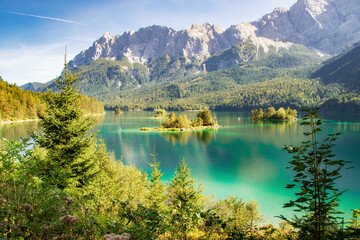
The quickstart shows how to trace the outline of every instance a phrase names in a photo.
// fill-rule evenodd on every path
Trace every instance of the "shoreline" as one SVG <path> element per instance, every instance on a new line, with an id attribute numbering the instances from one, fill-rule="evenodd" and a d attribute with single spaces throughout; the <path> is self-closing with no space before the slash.
<path id="1" fill-rule="evenodd" d="M 10 120 L 4 121 L 0 121 L 0 125 L 8 124 L 17 123 L 31 122 L 36 121 L 40 121 L 40 119 L 25 119 L 23 120 L 12 120 L 14 121 Z"/>
<path id="2" fill-rule="evenodd" d="M 38 119 L 38 118 L 36 119 L 28 119 L 16 120 L 12 120 L 0 121 L 0 125 L 10 124 L 15 123 L 21 123 L 28 122 L 39 121 L 42 119 Z M 84 115 L 85 117 L 90 116 L 96 116 L 105 115 L 106 112 L 102 113 L 90 114 L 86 114 Z"/>
<path id="3" fill-rule="evenodd" d="M 152 131 L 163 132 L 177 132 L 194 131 L 200 130 L 213 129 L 217 129 L 221 126 L 217 125 L 215 126 L 206 126 L 198 127 L 180 128 L 171 128 L 157 127 L 151 128 L 143 127 L 139 130 L 141 131 L 146 132 Z"/>

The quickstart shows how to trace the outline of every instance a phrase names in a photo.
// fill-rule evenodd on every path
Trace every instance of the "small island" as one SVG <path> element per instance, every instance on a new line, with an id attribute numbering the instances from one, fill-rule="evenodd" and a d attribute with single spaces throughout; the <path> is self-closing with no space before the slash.
<path id="1" fill-rule="evenodd" d="M 154 111 L 154 115 L 153 118 L 162 118 L 166 117 L 166 110 L 162 109 L 157 109 Z"/>
<path id="2" fill-rule="evenodd" d="M 122 111 L 118 106 L 116 109 L 115 107 L 115 111 L 114 109 L 116 115 L 118 115 L 122 113 Z"/>
<path id="3" fill-rule="evenodd" d="M 141 131 L 183 131 L 198 130 L 205 129 L 218 128 L 219 127 L 216 121 L 214 121 L 211 113 L 209 109 L 205 109 L 201 111 L 197 114 L 196 118 L 192 120 L 188 120 L 186 115 L 182 115 L 178 116 L 173 112 L 171 112 L 168 118 L 166 118 L 164 122 L 162 122 L 160 127 L 152 128 L 144 128 L 146 127 L 141 128 Z"/>
<path id="4" fill-rule="evenodd" d="M 262 108 L 253 110 L 251 112 L 251 120 L 277 120 L 284 121 L 297 120 L 297 111 L 288 107 L 286 110 L 282 107 L 281 107 L 276 111 L 274 107 L 270 107 L 264 112 Z"/>

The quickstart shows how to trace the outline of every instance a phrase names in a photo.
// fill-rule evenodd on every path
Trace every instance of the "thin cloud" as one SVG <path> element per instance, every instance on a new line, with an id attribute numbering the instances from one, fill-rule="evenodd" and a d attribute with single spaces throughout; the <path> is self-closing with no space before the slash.
<path id="1" fill-rule="evenodd" d="M 3 11 L 10 14 L 26 16 L 37 18 L 46 19 L 50 20 L 63 22 L 68 23 L 82 25 L 86 25 L 86 24 L 70 20 L 65 19 L 57 18 L 50 17 L 37 15 L 24 13 L 8 11 Z"/>

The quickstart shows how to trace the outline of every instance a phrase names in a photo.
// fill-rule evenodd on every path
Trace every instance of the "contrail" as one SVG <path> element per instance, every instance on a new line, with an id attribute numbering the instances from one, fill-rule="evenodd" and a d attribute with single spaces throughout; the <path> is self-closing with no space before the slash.
<path id="1" fill-rule="evenodd" d="M 26 16 L 38 18 L 47 19 L 57 21 L 68 23 L 76 24 L 81 25 L 87 25 L 79 22 L 63 19 L 59 18 L 55 18 L 51 17 L 37 15 L 31 14 L 22 13 L 18 12 L 6 11 L 2 11 L 10 14 L 12 14 Z"/>

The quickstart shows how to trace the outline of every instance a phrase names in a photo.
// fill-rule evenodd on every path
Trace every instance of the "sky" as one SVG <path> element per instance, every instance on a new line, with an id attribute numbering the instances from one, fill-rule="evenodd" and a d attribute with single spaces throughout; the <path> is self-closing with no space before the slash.
<path id="1" fill-rule="evenodd" d="M 47 82 L 59 76 L 64 65 L 64 50 L 67 45 L 67 61 L 71 60 L 81 51 L 90 47 L 94 41 L 107 32 L 115 36 L 129 30 L 137 30 L 143 27 L 154 25 L 166 26 L 178 30 L 189 28 L 193 23 L 202 24 L 208 22 L 224 28 L 243 22 L 256 21 L 264 15 L 272 12 L 274 8 L 279 7 L 290 8 L 297 0 L 100 0 L 0 0 L 0 76 L 9 83 L 15 83 L 19 86 L 29 82 Z"/>

